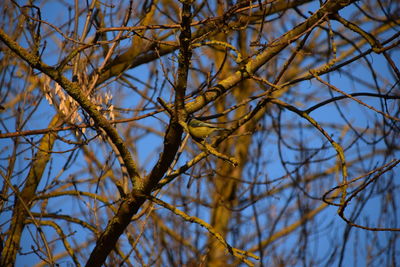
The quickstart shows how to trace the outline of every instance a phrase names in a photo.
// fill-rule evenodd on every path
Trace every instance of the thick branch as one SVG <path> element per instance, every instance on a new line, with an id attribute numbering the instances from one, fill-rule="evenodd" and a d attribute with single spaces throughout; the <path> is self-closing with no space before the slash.
<path id="1" fill-rule="evenodd" d="M 0 28 L 0 39 L 15 53 L 32 67 L 41 71 L 50 77 L 60 85 L 90 116 L 94 121 L 96 126 L 103 128 L 109 137 L 118 149 L 123 159 L 132 181 L 134 181 L 133 187 L 137 190 L 141 188 L 140 178 L 135 164 L 131 155 L 117 131 L 97 109 L 97 108 L 83 93 L 78 83 L 72 82 L 55 69 L 42 62 L 40 58 L 28 52 L 12 39 Z"/>
<path id="2" fill-rule="evenodd" d="M 324 4 L 318 11 L 308 18 L 308 19 L 291 30 L 278 39 L 271 43 L 265 51 L 248 62 L 244 67 L 225 79 L 221 81 L 216 85 L 207 90 L 203 95 L 199 96 L 192 102 L 186 105 L 186 108 L 189 113 L 195 112 L 216 99 L 221 95 L 235 86 L 240 82 L 251 77 L 261 67 L 290 44 L 294 42 L 311 29 L 324 21 L 323 19 L 328 15 L 336 12 L 356 1 L 354 0 L 349 0 L 333 1 L 331 0 Z"/>

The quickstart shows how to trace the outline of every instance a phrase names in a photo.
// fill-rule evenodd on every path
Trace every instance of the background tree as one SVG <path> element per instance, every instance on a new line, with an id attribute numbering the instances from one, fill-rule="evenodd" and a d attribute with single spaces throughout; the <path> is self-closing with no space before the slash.
<path id="1" fill-rule="evenodd" d="M 396 1 L 309 0 L 225 1 L 11 1 L 1 3 L 1 96 L 1 266 L 25 265 L 148 266 L 234 266 L 242 265 L 277 266 L 343 266 L 347 265 L 396 266 L 399 262 L 399 179 L 395 176 L 399 161 L 399 24 L 400 4 Z M 188 135 L 188 124 L 192 116 L 228 129 L 203 140 Z"/>

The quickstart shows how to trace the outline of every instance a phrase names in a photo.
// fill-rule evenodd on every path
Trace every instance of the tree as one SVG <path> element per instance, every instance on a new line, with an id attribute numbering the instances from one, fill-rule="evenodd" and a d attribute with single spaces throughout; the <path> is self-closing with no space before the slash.
<path id="1" fill-rule="evenodd" d="M 308 1 L 147 1 L 26 1 L 5 1 L 1 7 L 1 156 L 1 266 L 11 266 L 29 262 L 38 266 L 71 263 L 77 266 L 237 266 L 243 264 L 265 266 L 341 266 L 355 264 L 395 266 L 399 261 L 399 182 L 395 174 L 399 161 L 399 6 L 396 1 L 360 1 L 346 0 Z M 205 138 L 190 136 L 188 124 L 193 117 L 226 128 Z"/>

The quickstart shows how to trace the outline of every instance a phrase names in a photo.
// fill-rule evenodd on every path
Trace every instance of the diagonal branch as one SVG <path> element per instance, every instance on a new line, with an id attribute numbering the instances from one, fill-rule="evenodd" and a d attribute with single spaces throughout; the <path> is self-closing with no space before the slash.
<path id="1" fill-rule="evenodd" d="M 354 0 L 345 0 L 335 1 L 329 0 L 322 7 L 305 21 L 286 33 L 278 39 L 268 45 L 268 49 L 251 60 L 242 68 L 237 71 L 233 74 L 209 89 L 203 94 L 199 96 L 192 102 L 191 102 L 185 106 L 189 114 L 199 110 L 222 95 L 235 86 L 240 82 L 249 78 L 257 72 L 257 70 L 265 64 L 290 44 L 294 42 L 313 28 L 322 23 L 327 15 L 336 13 L 341 9 L 356 1 Z"/>
<path id="2" fill-rule="evenodd" d="M 30 53 L 13 40 L 0 28 L 0 40 L 6 44 L 9 48 L 32 67 L 41 71 L 58 83 L 90 116 L 94 121 L 96 126 L 103 129 L 118 150 L 122 158 L 133 185 L 133 190 L 130 198 L 124 199 L 121 203 L 117 213 L 109 223 L 106 229 L 102 234 L 97 242 L 96 246 L 89 259 L 87 266 L 101 266 L 104 262 L 110 252 L 115 246 L 118 239 L 130 222 L 133 215 L 144 202 L 144 198 L 135 197 L 135 192 L 142 190 L 142 181 L 137 170 L 136 165 L 130 153 L 123 140 L 119 135 L 117 131 L 97 109 L 97 108 L 82 92 L 78 83 L 71 82 L 56 69 L 43 63 L 40 58 Z"/>
<path id="3" fill-rule="evenodd" d="M 0 28 L 0 40 L 4 42 L 9 48 L 32 67 L 41 71 L 47 75 L 59 84 L 90 116 L 94 121 L 96 126 L 103 129 L 118 149 L 122 157 L 127 168 L 132 181 L 134 182 L 133 187 L 136 188 L 140 188 L 140 177 L 135 163 L 131 155 L 117 131 L 97 109 L 97 107 L 83 94 L 79 84 L 71 81 L 64 76 L 56 69 L 42 62 L 40 58 L 30 53 L 13 40 Z"/>

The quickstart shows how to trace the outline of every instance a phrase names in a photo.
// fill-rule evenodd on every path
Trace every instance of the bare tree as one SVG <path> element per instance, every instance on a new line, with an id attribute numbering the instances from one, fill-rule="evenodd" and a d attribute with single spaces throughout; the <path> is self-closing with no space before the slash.
<path id="1" fill-rule="evenodd" d="M 400 6 L 398 1 L 311 0 L 223 1 L 14 1 L 6 0 L 0 5 L 2 15 L 0 32 L 1 192 L 1 266 L 61 266 L 65 264 L 80 266 L 302 266 L 396 266 L 400 264 L 399 216 L 397 205 L 400 201 L 398 171 L 399 158 Z M 221 129 L 202 135 L 193 123 L 201 121 Z"/>

